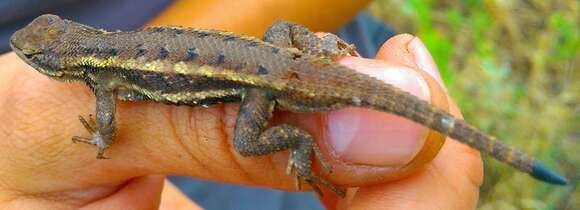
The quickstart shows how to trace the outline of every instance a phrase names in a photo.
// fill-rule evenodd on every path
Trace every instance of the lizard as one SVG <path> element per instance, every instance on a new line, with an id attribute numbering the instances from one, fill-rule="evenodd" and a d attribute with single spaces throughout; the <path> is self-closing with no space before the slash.
<path id="1" fill-rule="evenodd" d="M 97 146 L 97 159 L 105 159 L 104 153 L 114 142 L 116 130 L 115 100 L 138 101 L 151 101 L 169 104 L 195 106 L 239 102 L 240 106 L 234 129 L 233 148 L 243 156 L 259 156 L 290 149 L 287 170 L 289 176 L 293 170 L 298 189 L 303 180 L 320 194 L 323 186 L 341 196 L 346 195 L 344 190 L 316 174 L 312 171 L 312 158 L 316 158 L 326 172 L 331 174 L 331 168 L 325 161 L 319 148 L 309 133 L 294 125 L 283 124 L 267 127 L 275 108 L 291 112 L 325 112 L 347 107 L 359 107 L 372 109 L 401 116 L 466 144 L 537 179 L 554 184 L 565 185 L 568 180 L 530 156 L 518 151 L 463 121 L 421 99 L 373 77 L 355 71 L 336 62 L 335 58 L 356 53 L 355 48 L 334 35 L 319 37 L 304 26 L 284 21 L 275 22 L 261 39 L 219 30 L 199 29 L 174 26 L 159 26 L 142 28 L 135 31 L 121 31 L 111 32 L 63 19 L 55 15 L 46 14 L 36 18 L 25 27 L 15 32 L 10 39 L 10 46 L 19 57 L 39 72 L 55 80 L 84 82 L 93 91 L 96 98 L 96 117 L 87 119 L 79 116 L 81 124 L 92 134 L 90 138 L 75 136 L 71 140 Z"/>

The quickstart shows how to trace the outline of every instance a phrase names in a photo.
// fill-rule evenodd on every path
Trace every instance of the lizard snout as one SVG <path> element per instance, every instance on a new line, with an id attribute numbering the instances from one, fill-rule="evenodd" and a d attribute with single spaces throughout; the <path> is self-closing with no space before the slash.
<path id="1" fill-rule="evenodd" d="M 64 33 L 65 27 L 65 21 L 55 15 L 51 15 L 47 14 L 36 18 L 30 24 L 23 28 L 15 32 L 12 36 L 10 40 L 10 44 L 14 51 L 19 51 L 26 56 L 41 53 L 43 48 L 45 48 L 54 41 L 59 38 L 62 33 Z"/>

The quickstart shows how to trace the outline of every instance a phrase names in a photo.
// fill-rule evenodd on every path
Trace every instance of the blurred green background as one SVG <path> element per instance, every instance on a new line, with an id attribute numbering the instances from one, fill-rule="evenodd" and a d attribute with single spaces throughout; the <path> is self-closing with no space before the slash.
<path id="1" fill-rule="evenodd" d="M 550 1 L 536 0 L 523 1 L 513 0 L 502 1 L 498 0 L 375 0 L 369 8 L 373 14 L 399 31 L 414 34 L 421 38 L 433 55 L 451 95 L 460 106 L 466 120 L 481 129 L 536 157 L 560 172 L 570 179 L 570 184 L 565 187 L 555 186 L 539 182 L 522 173 L 517 172 L 485 156 L 485 180 L 480 193 L 479 209 L 580 209 L 580 192 L 577 188 L 580 175 L 580 30 L 579 0 L 554 0 Z"/>

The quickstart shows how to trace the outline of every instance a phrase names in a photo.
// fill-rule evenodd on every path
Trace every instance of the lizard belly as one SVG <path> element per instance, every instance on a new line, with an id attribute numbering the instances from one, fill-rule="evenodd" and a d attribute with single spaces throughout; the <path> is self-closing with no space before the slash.
<path id="1" fill-rule="evenodd" d="M 218 103 L 233 102 L 241 100 L 241 94 L 245 89 L 245 85 L 231 81 L 224 80 L 220 78 L 213 78 L 195 75 L 191 75 L 175 73 L 168 73 L 154 72 L 142 70 L 122 70 L 116 73 L 116 79 L 121 84 L 116 88 L 117 92 L 117 98 L 121 100 L 132 101 L 140 101 L 147 100 L 169 104 L 184 105 L 209 105 Z"/>
<path id="2" fill-rule="evenodd" d="M 222 103 L 237 102 L 241 101 L 241 95 L 245 88 L 236 88 L 220 89 L 200 91 L 167 92 L 155 91 L 151 91 L 139 88 L 136 89 L 122 88 L 117 89 L 117 99 L 124 101 L 153 101 L 176 105 L 185 105 L 196 106 L 200 105 L 204 106 L 209 105 Z"/>

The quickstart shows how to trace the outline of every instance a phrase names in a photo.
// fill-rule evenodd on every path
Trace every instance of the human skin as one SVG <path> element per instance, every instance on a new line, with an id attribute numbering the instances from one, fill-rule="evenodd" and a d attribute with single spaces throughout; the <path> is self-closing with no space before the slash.
<path id="1" fill-rule="evenodd" d="M 12 52 L 0 57 L 3 69 L 0 73 L 0 179 L 0 209 L 156 209 L 160 204 L 162 209 L 191 209 L 193 204 L 171 186 L 163 187 L 163 175 L 170 174 L 186 175 L 210 180 L 288 190 L 294 190 L 293 178 L 284 173 L 288 153 L 284 152 L 262 157 L 242 157 L 233 150 L 231 142 L 238 104 L 216 105 L 209 108 L 165 105 L 151 102 L 117 102 L 118 130 L 117 141 L 107 153 L 108 160 L 95 160 L 95 148 L 82 144 L 75 144 L 69 139 L 75 135 L 88 135 L 78 120 L 78 116 L 94 113 L 94 97 L 89 89 L 80 83 L 65 83 L 51 80 L 35 71 L 17 58 Z M 349 190 L 346 200 L 329 194 L 320 200 L 330 209 L 475 209 L 482 177 L 482 163 L 477 152 L 453 140 L 448 139 L 435 159 L 420 170 L 401 180 Z M 405 164 L 413 157 L 424 141 L 425 128 L 406 124 L 404 120 L 369 110 L 344 109 L 322 115 L 321 120 L 312 120 L 312 114 L 275 113 L 276 120 L 303 126 L 317 138 L 317 142 L 330 142 L 334 149 L 339 147 L 340 161 L 347 160 L 351 165 L 366 164 L 390 166 Z M 339 59 L 341 63 L 362 72 L 371 74 L 428 100 L 430 92 L 422 83 L 422 77 L 413 72 L 424 71 L 440 82 L 436 67 L 419 39 L 409 35 L 399 35 L 386 42 L 374 60 L 351 57 Z M 344 122 L 355 126 L 338 129 L 331 128 Z M 367 152 L 369 147 L 383 149 L 385 153 Z M 451 113 L 460 116 L 457 108 L 451 103 Z M 368 128 L 389 128 L 381 130 L 368 134 Z M 392 133 L 399 128 L 405 132 Z M 164 195 L 161 203 L 160 194 Z M 359 118 L 354 122 L 347 121 Z"/>

